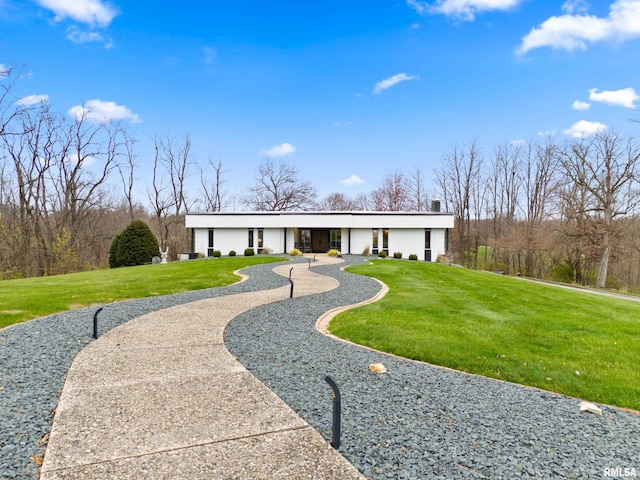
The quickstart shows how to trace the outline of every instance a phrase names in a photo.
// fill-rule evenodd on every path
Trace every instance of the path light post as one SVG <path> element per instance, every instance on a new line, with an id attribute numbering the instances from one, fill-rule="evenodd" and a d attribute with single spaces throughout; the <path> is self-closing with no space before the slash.
<path id="1" fill-rule="evenodd" d="M 96 339 L 98 338 L 98 314 L 104 309 L 101 307 L 94 313 L 93 322 L 93 338 Z"/>
<path id="2" fill-rule="evenodd" d="M 337 385 L 333 379 L 330 376 L 326 375 L 324 379 L 332 389 L 333 403 L 332 435 L 331 445 L 336 449 L 340 448 L 341 425 L 341 395 Z"/>
<path id="3" fill-rule="evenodd" d="M 291 277 L 293 269 L 293 266 L 290 270 L 289 275 L 289 279 L 291 287 L 290 288 L 290 298 L 293 298 L 293 293 L 294 285 L 293 281 Z"/>

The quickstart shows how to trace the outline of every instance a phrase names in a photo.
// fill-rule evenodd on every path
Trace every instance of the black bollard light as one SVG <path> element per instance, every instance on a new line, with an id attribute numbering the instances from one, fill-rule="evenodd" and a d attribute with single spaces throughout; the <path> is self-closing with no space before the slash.
<path id="1" fill-rule="evenodd" d="M 104 309 L 101 307 L 94 313 L 93 322 L 93 338 L 96 339 L 98 338 L 98 314 Z"/>
<path id="2" fill-rule="evenodd" d="M 290 288 L 290 298 L 293 298 L 293 294 L 294 284 L 292 278 L 291 278 L 293 267 L 290 270 L 289 275 L 289 279 L 291 287 Z"/>
<path id="3" fill-rule="evenodd" d="M 332 437 L 331 445 L 336 449 L 340 448 L 341 425 L 341 395 L 337 385 L 333 379 L 330 376 L 326 375 L 324 379 L 332 389 L 333 403 Z"/>

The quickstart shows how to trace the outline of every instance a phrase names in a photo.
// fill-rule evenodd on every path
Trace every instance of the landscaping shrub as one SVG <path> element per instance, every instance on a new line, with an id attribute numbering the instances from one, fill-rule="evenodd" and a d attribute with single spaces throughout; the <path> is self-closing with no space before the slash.
<path id="1" fill-rule="evenodd" d="M 382 250 L 378 253 L 378 257 L 381 258 L 387 258 L 387 253 L 383 250 Z"/>
<path id="2" fill-rule="evenodd" d="M 244 251 L 244 256 L 251 256 L 255 255 L 255 250 L 252 248 L 246 248 Z"/>
<path id="3" fill-rule="evenodd" d="M 214 250 L 213 253 L 213 257 L 217 258 L 221 257 L 221 251 L 219 250 Z"/>
<path id="4" fill-rule="evenodd" d="M 143 221 L 134 221 L 124 229 L 114 240 L 110 249 L 109 259 L 110 267 L 114 268 L 122 266 L 128 266 L 141 265 L 151 263 L 153 257 L 158 255 L 159 249 L 158 241 L 149 228 Z"/>
<path id="5" fill-rule="evenodd" d="M 118 234 L 114 239 L 110 247 L 108 260 L 110 268 L 115 268 L 119 266 L 117 259 L 117 251 L 121 238 L 121 234 Z"/>
<path id="6" fill-rule="evenodd" d="M 339 255 L 339 251 L 336 249 L 330 249 L 327 253 L 327 255 L 333 257 L 337 257 Z"/>
<path id="7" fill-rule="evenodd" d="M 394 252 L 393 257 L 393 258 L 398 259 L 402 259 L 402 252 Z"/>
<path id="8" fill-rule="evenodd" d="M 302 255 L 301 251 L 299 249 L 295 248 L 289 252 L 290 257 L 291 256 L 298 256 Z"/>
<path id="9" fill-rule="evenodd" d="M 418 256 L 415 254 L 410 254 L 408 257 L 409 260 L 413 260 L 414 261 L 418 260 Z"/>
<path id="10" fill-rule="evenodd" d="M 228 255 L 231 257 L 237 256 L 236 255 L 236 251 L 234 250 L 230 250 Z"/>
<path id="11" fill-rule="evenodd" d="M 363 250 L 362 255 L 365 256 L 370 256 L 370 246 L 368 245 L 367 244 Z"/>
<path id="12" fill-rule="evenodd" d="M 266 247 L 261 250 L 261 254 L 266 255 L 270 254 L 271 253 L 271 249 L 270 249 Z"/>

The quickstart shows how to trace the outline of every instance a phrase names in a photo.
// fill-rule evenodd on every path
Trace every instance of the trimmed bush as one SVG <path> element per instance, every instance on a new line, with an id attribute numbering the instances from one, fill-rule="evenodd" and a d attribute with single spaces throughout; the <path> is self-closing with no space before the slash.
<path id="1" fill-rule="evenodd" d="M 295 248 L 289 252 L 290 257 L 291 256 L 298 256 L 302 255 L 301 251 L 299 249 Z"/>
<path id="2" fill-rule="evenodd" d="M 254 256 L 255 254 L 255 250 L 252 248 L 246 248 L 244 251 L 244 256 Z"/>
<path id="3" fill-rule="evenodd" d="M 370 256 L 370 246 L 368 245 L 367 244 L 363 250 L 362 255 L 365 256 Z"/>
<path id="4" fill-rule="evenodd" d="M 380 258 L 387 258 L 388 255 L 387 254 L 384 250 L 380 250 L 382 251 L 379 251 L 378 256 Z"/>
<path id="5" fill-rule="evenodd" d="M 158 241 L 149 228 L 143 221 L 134 221 L 124 229 L 114 240 L 110 249 L 109 256 L 110 267 L 114 268 L 122 266 L 130 266 L 141 265 L 151 263 L 153 257 L 158 255 L 159 251 Z"/>
<path id="6" fill-rule="evenodd" d="M 236 251 L 234 250 L 230 250 L 228 255 L 231 257 L 237 256 L 236 255 Z"/>
<path id="7" fill-rule="evenodd" d="M 337 257 L 340 253 L 337 249 L 330 249 L 327 253 L 327 255 L 333 257 Z"/>
<path id="8" fill-rule="evenodd" d="M 219 250 L 214 250 L 213 253 L 213 257 L 217 258 L 221 257 L 221 251 Z"/>
<path id="9" fill-rule="evenodd" d="M 402 252 L 394 252 L 393 257 L 393 258 L 398 259 L 402 259 Z"/>
<path id="10" fill-rule="evenodd" d="M 262 249 L 260 253 L 264 255 L 267 255 L 271 253 L 271 250 L 268 248 L 266 247 Z"/>
<path id="11" fill-rule="evenodd" d="M 121 232 L 113 240 L 109 251 L 109 255 L 108 259 L 110 268 L 115 268 L 119 266 L 117 258 L 117 251 L 121 238 Z"/>
<path id="12" fill-rule="evenodd" d="M 410 254 L 408 257 L 409 260 L 413 260 L 414 261 L 418 260 L 418 256 L 415 254 Z"/>

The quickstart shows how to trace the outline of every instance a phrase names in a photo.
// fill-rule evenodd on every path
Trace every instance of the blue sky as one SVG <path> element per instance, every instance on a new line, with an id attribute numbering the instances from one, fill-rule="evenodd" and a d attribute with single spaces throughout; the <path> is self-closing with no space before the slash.
<path id="1" fill-rule="evenodd" d="M 120 118 L 139 141 L 137 147 L 140 164 L 138 190 L 142 190 L 152 156 L 148 136 L 191 134 L 196 161 L 222 160 L 231 195 L 252 182 L 254 169 L 266 155 L 283 159 L 300 169 L 301 176 L 315 184 L 321 197 L 335 191 L 352 195 L 374 189 L 386 173 L 420 167 L 430 176 L 452 144 L 477 140 L 488 160 L 497 145 L 553 133 L 558 142 L 604 129 L 637 135 L 640 99 L 640 0 L 595 1 L 477 0 L 394 1 L 250 2 L 191 1 L 178 3 L 141 0 L 0 0 L 0 66 L 20 65 L 27 74 L 17 83 L 15 94 L 25 102 L 47 99 L 55 110 L 71 115 L 80 108 L 90 109 L 103 118 Z"/>

